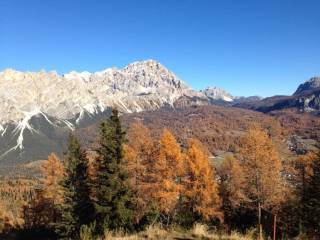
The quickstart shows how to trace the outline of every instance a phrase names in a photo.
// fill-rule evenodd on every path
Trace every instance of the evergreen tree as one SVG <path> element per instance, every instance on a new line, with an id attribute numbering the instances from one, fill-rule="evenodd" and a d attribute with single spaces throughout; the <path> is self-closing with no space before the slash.
<path id="1" fill-rule="evenodd" d="M 306 194 L 304 203 L 306 211 L 304 213 L 305 223 L 308 230 L 308 232 L 313 239 L 318 239 L 320 236 L 320 153 L 318 153 L 317 156 L 312 163 L 312 174 L 308 180 Z"/>
<path id="2" fill-rule="evenodd" d="M 92 221 L 94 209 L 90 197 L 90 193 L 88 171 L 88 162 L 85 151 L 82 148 L 77 138 L 72 134 L 70 134 L 67 152 L 65 156 L 65 178 L 63 182 L 64 194 L 64 199 L 63 204 L 61 204 L 62 217 L 61 221 L 57 225 L 57 231 L 60 237 L 66 239 L 74 239 L 78 238 L 81 226 L 88 224 Z"/>
<path id="3" fill-rule="evenodd" d="M 97 227 L 98 233 L 102 233 L 106 229 L 112 230 L 121 228 L 129 230 L 131 229 L 133 222 L 133 209 L 134 205 L 132 201 L 132 195 L 128 185 L 128 175 L 126 171 L 126 167 L 123 155 L 123 146 L 125 139 L 125 133 L 122 129 L 117 110 L 113 109 L 111 117 L 106 121 L 101 123 L 100 128 L 100 138 L 99 147 L 97 150 L 98 155 L 96 161 L 96 171 L 95 178 L 93 181 L 94 201 L 97 217 Z"/>

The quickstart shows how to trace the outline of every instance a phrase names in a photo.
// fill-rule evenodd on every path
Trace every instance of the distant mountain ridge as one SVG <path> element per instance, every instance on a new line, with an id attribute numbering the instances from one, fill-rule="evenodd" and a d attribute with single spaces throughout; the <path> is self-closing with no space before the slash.
<path id="1" fill-rule="evenodd" d="M 299 86 L 295 92 L 294 95 L 298 95 L 303 93 L 306 92 L 310 91 L 315 90 L 318 88 L 320 88 L 320 77 L 313 77 L 301 84 Z"/>
<path id="2" fill-rule="evenodd" d="M 90 118 L 94 120 L 96 115 L 102 115 L 112 107 L 116 107 L 120 112 L 127 113 L 154 110 L 164 107 L 169 107 L 210 104 L 217 101 L 229 102 L 233 100 L 231 95 L 218 88 L 208 88 L 204 91 L 198 91 L 194 90 L 161 64 L 154 60 L 148 60 L 131 63 L 123 69 L 109 68 L 96 73 L 74 71 L 60 76 L 55 72 L 22 72 L 8 69 L 0 73 L 0 145 L 0 159 L 5 158 L 13 152 L 23 152 L 25 148 L 25 143 L 26 136 L 32 137 L 36 136 L 46 138 L 49 133 L 55 135 L 79 127 Z M 47 139 L 41 142 L 51 142 Z M 188 99 L 187 102 L 181 99 Z"/>
<path id="3" fill-rule="evenodd" d="M 234 97 L 230 94 L 224 90 L 220 88 L 216 87 L 208 87 L 201 91 L 205 96 L 211 99 L 218 100 L 222 100 L 228 102 L 232 102 L 234 99 Z"/>
<path id="4" fill-rule="evenodd" d="M 208 87 L 200 91 L 194 90 L 161 64 L 153 60 L 147 60 L 132 63 L 122 69 L 110 68 L 94 73 L 73 71 L 63 75 L 59 75 L 55 72 L 21 72 L 10 69 L 0 72 L 0 163 L 26 162 L 45 158 L 51 152 L 57 152 L 61 156 L 68 132 L 77 129 L 85 128 L 100 121 L 109 115 L 110 108 L 115 107 L 122 113 L 136 113 L 144 111 L 154 111 L 160 109 L 167 109 L 171 110 L 193 106 L 208 105 L 219 105 L 223 107 L 237 107 L 246 108 L 267 113 L 271 111 L 289 108 L 295 108 L 302 112 L 320 112 L 320 89 L 316 87 L 319 82 L 317 77 L 301 85 L 293 96 L 278 96 L 262 99 L 256 96 L 250 97 L 236 97 L 217 87 Z"/>
<path id="5" fill-rule="evenodd" d="M 299 85 L 297 89 L 293 95 L 289 96 L 274 96 L 265 98 L 260 100 L 252 101 L 248 101 L 236 102 L 233 106 L 250 109 L 266 113 L 279 110 L 288 109 L 293 109 L 299 112 L 304 112 L 318 114 L 320 113 L 320 77 L 314 77 L 310 79 Z"/>
<path id="6" fill-rule="evenodd" d="M 54 72 L 21 72 L 10 69 L 0 72 L 0 106 L 2 110 L 0 117 L 0 124 L 3 125 L 11 121 L 18 122 L 29 114 L 36 114 L 40 113 L 55 117 L 62 119 L 72 119 L 76 114 L 80 113 L 80 118 L 84 111 L 92 114 L 98 111 L 102 111 L 108 107 L 116 107 L 123 112 L 137 112 L 145 110 L 153 110 L 166 105 L 172 105 L 179 98 L 183 96 L 193 97 L 208 98 L 231 101 L 233 96 L 220 89 L 216 88 L 208 88 L 202 92 L 194 90 L 181 80 L 173 73 L 159 63 L 153 60 L 135 62 L 130 64 L 123 69 L 109 68 L 102 71 L 93 73 L 85 72 L 77 72 L 73 71 L 67 74 L 61 76 Z"/>

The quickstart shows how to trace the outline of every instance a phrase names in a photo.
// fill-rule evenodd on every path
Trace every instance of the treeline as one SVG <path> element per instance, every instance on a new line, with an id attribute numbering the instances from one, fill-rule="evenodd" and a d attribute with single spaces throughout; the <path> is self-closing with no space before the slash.
<path id="1" fill-rule="evenodd" d="M 261 239 L 268 236 L 274 239 L 290 239 L 295 236 L 318 239 L 320 235 L 320 155 L 311 153 L 302 156 L 296 161 L 281 159 L 278 149 L 267 132 L 254 126 L 242 137 L 240 145 L 231 155 L 222 160 L 212 159 L 206 147 L 195 139 L 187 139 L 182 146 L 168 129 L 164 129 L 159 139 L 153 139 L 149 129 L 139 122 L 132 124 L 127 133 L 123 131 L 117 111 L 113 110 L 111 117 L 100 125 L 99 143 L 94 155 L 90 157 L 74 135 L 70 135 L 67 150 L 62 162 L 52 153 L 42 167 L 43 177 L 31 200 L 23 208 L 24 224 L 19 228 L 4 226 L 3 213 L 7 210 L 2 207 L 0 213 L 0 230 L 9 235 L 21 236 L 25 239 L 31 235 L 36 240 L 36 236 L 55 239 L 96 239 L 108 231 L 117 231 L 138 232 L 151 225 L 160 224 L 165 227 L 191 228 L 195 223 L 203 223 L 225 232 L 236 230 L 244 232 L 251 228 L 257 228 L 257 236 Z"/>

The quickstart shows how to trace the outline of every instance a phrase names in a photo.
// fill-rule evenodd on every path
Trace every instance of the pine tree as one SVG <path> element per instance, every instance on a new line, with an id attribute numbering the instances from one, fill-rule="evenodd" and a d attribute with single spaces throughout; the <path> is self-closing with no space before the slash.
<path id="1" fill-rule="evenodd" d="M 307 185 L 304 202 L 303 203 L 305 209 L 304 216 L 304 221 L 309 233 L 310 237 L 314 237 L 311 239 L 316 239 L 320 238 L 320 153 L 318 153 L 316 157 L 312 162 L 312 175 L 308 178 Z"/>
<path id="2" fill-rule="evenodd" d="M 57 225 L 57 231 L 60 237 L 66 239 L 74 239 L 78 238 L 81 226 L 89 224 L 93 218 L 93 205 L 90 198 L 90 193 L 88 171 L 88 161 L 86 157 L 86 152 L 82 148 L 77 138 L 72 134 L 70 133 L 67 152 L 64 159 L 66 175 L 63 182 L 64 194 L 64 200 L 61 205 L 62 217 L 61 221 Z"/>
<path id="3" fill-rule="evenodd" d="M 127 229 L 127 230 L 132 228 L 133 218 L 133 208 L 132 195 L 128 185 L 128 175 L 126 171 L 126 164 L 123 155 L 123 146 L 125 139 L 125 133 L 122 129 L 117 110 L 113 109 L 111 117 L 106 121 L 101 123 L 100 128 L 100 136 L 99 147 L 97 151 L 98 156 L 96 160 L 96 174 L 93 185 L 94 197 L 94 202 L 97 215 L 98 233 L 102 233 L 106 229 L 114 230 L 120 228 Z"/>
<path id="4" fill-rule="evenodd" d="M 222 221 L 223 216 L 220 210 L 221 201 L 218 190 L 218 186 L 215 175 L 213 167 L 210 165 L 208 153 L 202 144 L 197 140 L 193 139 L 189 140 L 186 158 L 186 173 L 182 181 L 183 185 L 182 204 L 184 205 L 184 209 L 191 211 L 194 216 L 194 221 L 198 221 L 201 220 L 206 221 L 210 219 L 217 218 Z"/>

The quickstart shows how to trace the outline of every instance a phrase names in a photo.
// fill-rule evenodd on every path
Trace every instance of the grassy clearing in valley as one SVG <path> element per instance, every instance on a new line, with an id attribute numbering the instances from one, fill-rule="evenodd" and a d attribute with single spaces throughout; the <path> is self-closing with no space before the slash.
<path id="1" fill-rule="evenodd" d="M 244 235 L 236 232 L 232 232 L 231 234 L 218 233 L 214 231 L 209 230 L 208 226 L 201 224 L 195 224 L 193 228 L 189 230 L 169 229 L 165 229 L 158 225 L 153 226 L 149 226 L 145 231 L 138 233 L 129 235 L 122 232 L 106 232 L 104 238 L 98 240 L 138 240 L 142 239 L 159 240 L 169 240 L 173 239 L 182 240 L 194 240 L 198 239 L 207 240 L 249 240 L 256 239 L 256 231 L 254 230 L 248 231 L 248 233 Z M 90 236 L 82 236 L 82 240 L 91 240 Z"/>

